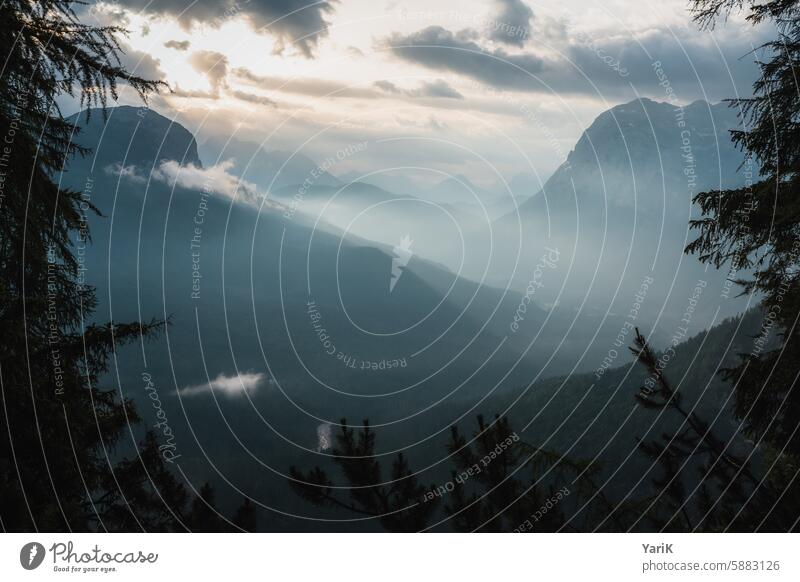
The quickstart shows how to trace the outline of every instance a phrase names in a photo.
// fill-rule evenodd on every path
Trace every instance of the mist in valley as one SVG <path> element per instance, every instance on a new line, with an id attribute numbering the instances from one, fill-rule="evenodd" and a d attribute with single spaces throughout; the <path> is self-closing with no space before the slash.
<path id="1" fill-rule="evenodd" d="M 750 530 L 762 517 L 773 530 L 797 529 L 772 511 L 794 484 L 795 448 L 787 370 L 779 368 L 797 272 L 796 234 L 791 211 L 769 212 L 795 178 L 779 175 L 786 161 L 772 154 L 763 102 L 747 100 L 768 90 L 751 50 L 775 34 L 759 20 L 737 18 L 713 34 L 681 6 L 629 5 L 623 18 L 598 5 L 534 6 L 519 0 L 498 0 L 432 11 L 427 6 L 315 3 L 280 16 L 274 3 L 231 4 L 222 13 L 206 2 L 177 13 L 173 4 L 99 3 L 79 9 L 75 23 L 91 18 L 120 40 L 91 45 L 86 78 L 50 54 L 55 71 L 32 109 L 18 97 L 28 81 L 16 80 L 4 98 L 15 105 L 3 128 L 23 144 L 0 154 L 0 242 L 7 250 L 7 314 L 17 315 L 3 360 L 17 362 L 15 390 L 37 381 L 38 399 L 18 399 L 17 432 L 38 428 L 38 402 L 48 403 L 47 426 L 62 427 L 61 412 L 78 420 L 81 462 L 92 470 L 85 493 L 65 457 L 70 429 L 54 428 L 44 436 L 71 491 L 77 530 L 97 528 L 103 511 L 112 530 L 275 531 L 682 531 Z M 45 500 L 38 510 L 55 530 L 72 528 Z M 75 397 L 68 408 L 49 384 L 67 376 Z M 40 487 L 49 462 L 44 456 L 22 482 Z M 3 194 L 8 173 L 9 192 L 35 191 L 37 206 Z M 13 513 L 21 529 L 39 529 L 31 514 Z M 780 369 L 763 396 L 757 384 Z M 16 67 L 27 72 L 28 56 L 17 54 Z"/>

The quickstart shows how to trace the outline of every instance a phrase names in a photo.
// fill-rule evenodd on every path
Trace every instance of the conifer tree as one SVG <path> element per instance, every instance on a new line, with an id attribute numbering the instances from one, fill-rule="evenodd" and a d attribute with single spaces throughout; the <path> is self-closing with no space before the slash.
<path id="1" fill-rule="evenodd" d="M 375 437 L 368 420 L 364 420 L 362 428 L 358 433 L 347 425 L 346 419 L 342 419 L 336 438 L 336 445 L 332 450 L 333 458 L 349 485 L 349 499 L 341 499 L 325 471 L 317 467 L 305 474 L 294 466 L 290 468 L 291 485 L 298 494 L 315 505 L 336 507 L 363 516 L 374 518 L 388 531 L 412 532 L 421 530 L 427 525 L 437 505 L 436 501 L 428 504 L 421 502 L 428 488 L 418 483 L 404 455 L 400 452 L 392 463 L 389 473 L 385 474 L 375 454 Z"/>
<path id="2" fill-rule="evenodd" d="M 624 519 L 631 515 L 630 504 L 613 504 L 593 482 L 599 468 L 528 444 L 514 431 L 505 417 L 496 416 L 488 425 L 482 416 L 477 417 L 477 430 L 468 442 L 456 426 L 452 427 L 447 449 L 452 468 L 449 479 L 442 483 L 424 486 L 419 483 L 402 452 L 394 460 L 389 475 L 385 475 L 375 454 L 375 436 L 366 420 L 358 435 L 342 419 L 336 445 L 332 452 L 335 464 L 341 469 L 349 499 L 343 499 L 329 474 L 318 466 L 305 473 L 292 466 L 290 484 L 298 494 L 315 505 L 337 508 L 356 515 L 374 518 L 388 531 L 419 531 L 429 528 L 443 528 L 458 531 L 530 532 L 539 531 L 582 531 L 606 522 L 604 529 L 621 531 Z M 617 510 L 611 519 L 605 519 L 613 509 Z"/>
<path id="3" fill-rule="evenodd" d="M 258 530 L 258 518 L 256 510 L 249 497 L 246 497 L 243 503 L 236 512 L 233 519 L 233 523 L 237 531 L 254 532 Z"/>
<path id="4" fill-rule="evenodd" d="M 746 435 L 763 450 L 769 462 L 764 478 L 748 504 L 755 513 L 738 512 L 729 527 L 739 529 L 797 530 L 800 517 L 800 482 L 796 477 L 800 459 L 800 391 L 797 386 L 800 345 L 800 192 L 800 99 L 797 82 L 797 68 L 800 61 L 800 3 L 796 0 L 693 0 L 692 5 L 697 22 L 710 28 L 733 11 L 746 10 L 747 20 L 754 25 L 769 23 L 776 28 L 776 37 L 758 49 L 760 77 L 753 86 L 753 97 L 729 100 L 730 105 L 739 109 L 742 128 L 732 132 L 732 139 L 761 170 L 758 182 L 738 189 L 700 193 L 695 200 L 703 215 L 691 223 L 699 235 L 686 249 L 718 268 L 727 263 L 738 274 L 743 291 L 760 294 L 765 315 L 762 331 L 750 352 L 742 355 L 738 365 L 723 372 L 734 391 L 734 414 L 743 424 Z M 765 489 L 784 493 L 771 504 L 760 505 L 770 497 L 758 493 Z M 774 349 L 762 349 L 771 338 L 780 340 Z"/>
<path id="5" fill-rule="evenodd" d="M 119 448 L 139 418 L 131 401 L 120 397 L 118 390 L 98 385 L 115 347 L 158 331 L 164 323 L 98 323 L 92 318 L 97 302 L 94 289 L 80 279 L 73 244 L 77 235 L 86 235 L 87 214 L 96 211 L 78 192 L 60 187 L 52 179 L 74 156 L 88 153 L 72 141 L 73 126 L 63 118 L 57 99 L 70 94 L 83 106 L 103 111 L 109 100 L 117 100 L 119 83 L 132 87 L 143 99 L 164 85 L 132 74 L 121 65 L 119 37 L 126 31 L 116 26 L 93 27 L 80 22 L 73 8 L 80 3 L 67 0 L 8 0 L 0 3 L 0 45 L 4 59 L 0 73 L 0 330 L 4 331 L 0 347 L 0 527 L 7 531 L 186 530 L 184 514 L 189 495 L 164 463 L 154 436 L 148 433 L 138 445 L 127 459 L 120 459 Z"/>

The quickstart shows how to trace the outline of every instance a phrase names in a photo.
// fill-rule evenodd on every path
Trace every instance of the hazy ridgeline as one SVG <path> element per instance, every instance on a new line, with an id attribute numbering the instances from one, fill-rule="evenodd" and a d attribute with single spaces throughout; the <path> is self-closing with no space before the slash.
<path id="1" fill-rule="evenodd" d="M 0 529 L 14 531 L 797 531 L 800 509 L 797 361 L 800 269 L 798 100 L 794 83 L 800 35 L 797 2 L 700 0 L 690 3 L 695 23 L 708 28 L 732 9 L 747 8 L 718 55 L 760 44 L 760 63 L 718 75 L 703 31 L 691 30 L 678 60 L 668 54 L 667 25 L 640 28 L 636 49 L 598 27 L 610 53 L 566 19 L 534 11 L 522 2 L 492 4 L 498 18 L 523 21 L 520 28 L 490 18 L 451 32 L 453 13 L 401 13 L 344 37 L 329 23 L 340 7 L 323 1 L 283 15 L 275 3 L 235 3 L 220 14 L 201 2 L 178 14 L 172 2 L 132 12 L 132 5 L 41 0 L 0 4 L 0 38 L 6 58 L 0 79 L 0 323 L 5 335 L 0 347 Z M 749 93 L 728 103 L 688 102 L 679 95 L 724 96 L 744 83 Z M 342 78 L 278 75 L 300 64 L 342 74 Z M 262 49 L 235 53 L 231 31 Z M 351 85 L 363 66 L 388 77 Z"/>
<path id="2" fill-rule="evenodd" d="M 541 191 L 514 192 L 520 208 L 483 217 L 481 205 L 497 207 L 508 194 L 470 191 L 470 183 L 441 184 L 436 191 L 391 192 L 391 178 L 354 180 L 334 175 L 301 154 L 265 151 L 254 144 L 237 143 L 215 153 L 210 143 L 201 157 L 191 132 L 151 110 L 125 107 L 109 109 L 108 118 L 77 116 L 77 140 L 93 154 L 72 161 L 61 183 L 85 191 L 103 215 L 91 219 L 92 246 L 86 251 L 86 278 L 99 289 L 98 319 L 170 318 L 171 325 L 159 339 L 117 350 L 112 374 L 138 404 L 146 423 L 167 419 L 176 460 L 191 479 L 213 481 L 223 508 L 239 502 L 241 492 L 283 512 L 308 512 L 305 502 L 288 492 L 287 468 L 319 463 L 320 429 L 332 441 L 339 418 L 371 419 L 381 452 L 402 450 L 420 467 L 432 465 L 419 476 L 421 483 L 444 481 L 451 468 L 442 458 L 450 424 L 471 426 L 477 413 L 509 413 L 527 438 L 587 459 L 599 453 L 611 468 L 625 460 L 608 490 L 624 492 L 625 484 L 639 482 L 633 493 L 647 492 L 649 466 L 642 458 L 625 459 L 653 420 L 639 410 L 625 425 L 641 375 L 628 353 L 634 325 L 652 331 L 656 347 L 682 342 L 748 307 L 748 297 L 737 299 L 726 271 L 708 270 L 683 253 L 691 209 L 686 190 L 739 185 L 744 178 L 735 172 L 743 157 L 729 145 L 727 134 L 736 116 L 723 106 L 696 102 L 684 110 L 642 99 L 601 114 Z M 729 341 L 743 343 L 758 326 L 750 317 L 741 328 L 737 319 L 725 323 L 693 363 L 685 356 L 669 366 L 670 375 L 687 375 L 686 390 L 711 410 L 725 398 L 722 383 L 701 362 L 733 361 Z M 262 528 L 311 529 L 326 525 L 260 511 Z M 697 179 L 686 172 L 677 116 L 684 116 L 692 132 Z M 393 264 L 404 236 L 412 241 L 399 277 L 391 287 Z M 621 432 L 601 452 L 596 445 L 612 430 Z M 718 423 L 727 434 L 732 420 L 724 411 Z M 153 389 L 163 412 L 151 406 Z"/>

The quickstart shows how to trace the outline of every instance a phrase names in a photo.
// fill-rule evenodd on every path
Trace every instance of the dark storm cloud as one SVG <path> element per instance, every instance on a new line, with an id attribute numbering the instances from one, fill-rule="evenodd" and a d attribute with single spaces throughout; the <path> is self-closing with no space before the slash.
<path id="1" fill-rule="evenodd" d="M 403 35 L 395 33 L 381 42 L 382 46 L 403 60 L 419 64 L 431 69 L 451 72 L 464 75 L 494 86 L 527 90 L 532 90 L 532 80 L 527 73 L 536 74 L 542 72 L 545 66 L 544 60 L 532 54 L 510 55 L 501 49 L 487 51 L 476 42 L 478 36 L 475 30 L 467 29 L 455 33 L 440 26 L 430 26 L 413 34 Z"/>
<path id="2" fill-rule="evenodd" d="M 394 34 L 380 41 L 379 46 L 404 61 L 470 78 L 493 90 L 503 90 L 592 95 L 615 99 L 633 97 L 638 93 L 664 98 L 663 80 L 656 75 L 653 64 L 658 61 L 669 76 L 669 83 L 681 100 L 687 101 L 700 98 L 716 100 L 742 93 L 747 94 L 758 71 L 749 52 L 763 39 L 735 32 L 722 34 L 701 33 L 688 28 L 674 34 L 666 29 L 651 31 L 637 38 L 616 37 L 606 40 L 601 38 L 569 37 L 561 48 L 546 58 L 534 53 L 509 53 L 501 49 L 490 49 L 480 45 L 475 31 L 470 29 L 454 32 L 438 26 L 431 26 L 409 35 Z M 768 31 L 762 30 L 760 35 L 765 39 Z"/>
<path id="3" fill-rule="evenodd" d="M 521 0 L 494 0 L 500 10 L 487 22 L 488 38 L 494 41 L 513 46 L 522 47 L 529 35 L 534 14 L 530 7 Z"/>
<path id="4" fill-rule="evenodd" d="M 304 0 L 198 0 L 191 1 L 180 0 L 120 0 L 120 4 L 134 10 L 152 14 L 168 15 L 175 18 L 184 26 L 190 26 L 194 21 L 219 26 L 229 19 L 241 16 L 249 19 L 255 29 L 274 35 L 279 43 L 278 52 L 283 51 L 287 47 L 293 47 L 301 53 L 310 57 L 317 45 L 320 38 L 327 35 L 327 24 L 326 17 L 333 12 L 335 0 L 324 1 Z"/>

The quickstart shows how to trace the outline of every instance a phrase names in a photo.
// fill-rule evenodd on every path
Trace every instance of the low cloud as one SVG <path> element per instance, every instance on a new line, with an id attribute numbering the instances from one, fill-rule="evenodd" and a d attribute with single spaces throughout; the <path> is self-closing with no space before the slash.
<path id="1" fill-rule="evenodd" d="M 173 160 L 163 161 L 153 173 L 153 178 L 166 183 L 173 187 L 177 186 L 188 189 L 209 191 L 223 195 L 230 198 L 255 204 L 260 197 L 255 184 L 241 179 L 229 171 L 236 165 L 233 159 L 223 161 L 213 166 L 206 168 L 198 167 L 192 164 L 182 165 L 178 162 Z"/>
<path id="2" fill-rule="evenodd" d="M 228 397 L 239 397 L 247 393 L 253 393 L 265 379 L 265 374 L 261 373 L 243 373 L 236 375 L 227 376 L 221 373 L 214 379 L 207 383 L 184 387 L 178 391 L 183 396 L 195 396 L 212 393 L 210 392 L 220 393 Z"/>
<path id="3" fill-rule="evenodd" d="M 163 160 L 150 174 L 150 179 L 167 184 L 172 188 L 178 187 L 189 190 L 202 191 L 209 194 L 223 196 L 239 203 L 248 204 L 262 210 L 272 209 L 279 211 L 285 210 L 285 206 L 260 192 L 256 184 L 242 179 L 230 171 L 236 166 L 233 158 L 209 167 L 198 167 L 193 164 L 184 165 L 174 160 Z M 124 166 L 117 164 L 105 167 L 105 172 L 139 184 L 147 182 L 147 175 L 141 173 L 136 166 Z"/>
<path id="4" fill-rule="evenodd" d="M 135 165 L 125 166 L 118 162 L 104 168 L 105 173 L 111 175 L 137 183 L 144 183 L 146 180 L 138 171 Z"/>

